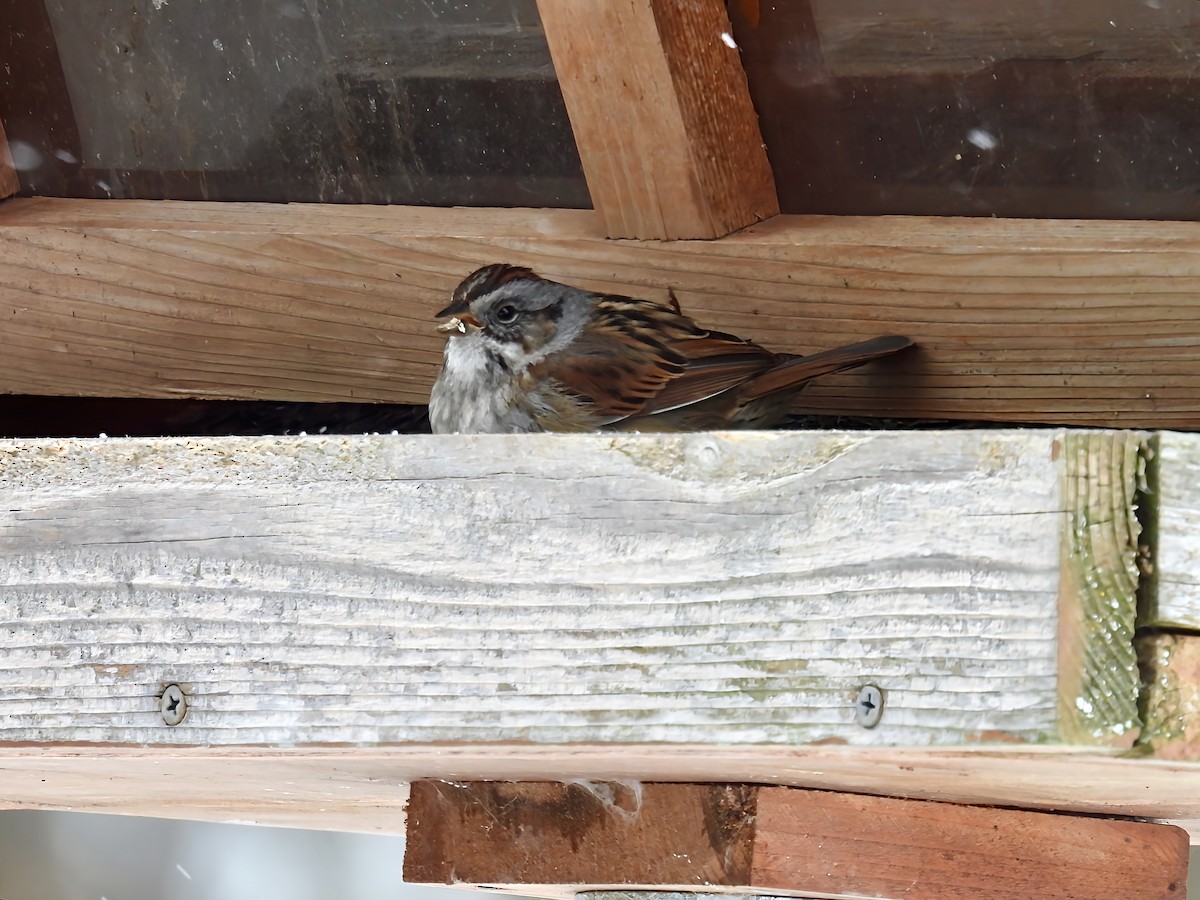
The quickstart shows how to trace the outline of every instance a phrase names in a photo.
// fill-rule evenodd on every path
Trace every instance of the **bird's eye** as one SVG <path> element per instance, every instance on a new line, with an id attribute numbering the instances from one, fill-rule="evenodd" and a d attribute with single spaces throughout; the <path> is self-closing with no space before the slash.
<path id="1" fill-rule="evenodd" d="M 511 324 L 516 321 L 519 316 L 519 311 L 514 305 L 506 304 L 496 309 L 494 316 L 495 320 L 500 324 L 504 325 Z"/>

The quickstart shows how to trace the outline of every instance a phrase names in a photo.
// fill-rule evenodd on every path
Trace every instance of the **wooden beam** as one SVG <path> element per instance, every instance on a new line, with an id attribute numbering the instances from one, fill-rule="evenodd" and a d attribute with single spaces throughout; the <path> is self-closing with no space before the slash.
<path id="1" fill-rule="evenodd" d="M 772 174 L 723 0 L 634 0 L 620 4 L 601 0 L 538 0 L 538 6 L 594 205 L 609 237 L 649 239 L 702 239 L 718 237 L 779 213 Z"/>
<path id="2" fill-rule="evenodd" d="M 17 193 L 20 189 L 18 176 L 5 134 L 2 121 L 0 121 L 0 201 Z"/>
<path id="3" fill-rule="evenodd" d="M 1156 529 L 1151 565 L 1152 576 L 1146 584 L 1148 608 L 1144 624 L 1155 627 L 1200 629 L 1200 435 L 1165 432 L 1156 436 L 1152 449 L 1151 461 L 1157 473 L 1157 489 L 1147 495 Z"/>
<path id="4" fill-rule="evenodd" d="M 752 885 L 756 811 L 760 792 L 755 786 L 736 784 L 667 784 L 634 782 L 451 782 L 426 780 L 412 783 L 408 807 L 404 880 L 411 883 L 582 884 L 608 883 L 621 884 L 715 886 Z"/>
<path id="5" fill-rule="evenodd" d="M 1139 638 L 1138 651 L 1146 683 L 1143 705 L 1145 723 L 1139 746 L 1150 749 L 1159 759 L 1200 760 L 1200 635 L 1152 633 Z"/>
<path id="6" fill-rule="evenodd" d="M 1086 898 L 1108 896 L 1117 884 L 1123 897 L 1172 898 L 1186 893 L 1188 852 L 1187 832 L 1169 825 L 741 784 L 666 784 L 627 782 L 522 783 L 421 781 L 411 785 L 404 876 L 409 883 L 555 884 L 726 887 L 837 897 L 893 897 Z"/>
<path id="7" fill-rule="evenodd" d="M 1002 745 L 944 748 L 821 746 L 730 746 L 686 744 L 412 744 L 370 747 L 214 747 L 14 746 L 0 747 L 0 809 L 54 809 L 369 832 L 404 834 L 407 782 L 424 778 L 454 780 L 611 780 L 747 782 L 971 804 L 1146 817 L 1172 822 L 1190 830 L 1192 843 L 1200 845 L 1200 764 L 1128 758 L 1051 746 Z"/>
<path id="8" fill-rule="evenodd" d="M 1138 444 L 1137 435 L 975 430 L 938 432 L 764 432 L 740 434 L 0 441 L 0 585 L 0 636 L 0 741 L 227 744 L 384 743 L 415 741 L 690 741 L 941 745 L 997 741 L 1129 745 L 1137 732 L 1137 683 L 1131 655 L 1134 593 L 1108 592 L 1104 628 L 1060 629 L 1063 534 L 1079 522 L 1078 498 L 1118 516 L 1135 472 L 1112 463 Z M 1081 581 L 1117 586 L 1134 554 L 1127 532 L 1101 529 Z M 191 708 L 182 725 L 164 728 L 157 697 L 172 682 L 182 686 Z M 875 729 L 856 724 L 856 697 L 870 683 L 884 692 L 885 712 Z"/>
<path id="9" fill-rule="evenodd" d="M 800 396 L 806 412 L 1200 428 L 1200 239 L 1191 223 L 781 217 L 717 242 L 608 242 L 587 212 L 36 200 L 12 200 L 0 208 L 0 390 L 11 393 L 424 403 L 440 362 L 443 339 L 433 331 L 432 316 L 458 281 L 481 263 L 509 259 L 571 283 L 665 299 L 670 288 L 700 321 L 788 351 L 808 352 L 888 331 L 910 334 L 922 349 L 886 365 L 821 380 Z"/>
<path id="10" fill-rule="evenodd" d="M 1066 433 L 1056 448 L 1066 459 L 1062 501 L 1070 520 L 1062 533 L 1059 620 L 1060 721 L 1069 740 L 1086 743 L 1098 737 L 1094 729 L 1098 709 L 1116 703 L 1111 712 L 1098 715 L 1100 720 L 1111 720 L 1139 690 L 1139 677 L 1133 640 L 1139 584 L 1137 557 L 1142 527 L 1136 516 L 1140 488 L 1146 488 L 1144 442 L 1125 432 Z"/>

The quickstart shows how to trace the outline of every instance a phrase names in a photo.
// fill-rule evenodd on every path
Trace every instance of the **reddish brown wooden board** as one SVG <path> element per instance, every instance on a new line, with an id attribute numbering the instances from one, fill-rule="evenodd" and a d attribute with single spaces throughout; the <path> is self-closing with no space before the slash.
<path id="1" fill-rule="evenodd" d="M 835 793 L 772 788 L 759 791 L 752 883 L 757 887 L 909 898 L 1072 898 L 1135 897 L 1156 898 L 1183 897 L 1187 878 L 1188 849 L 1186 834 L 1172 826 L 1006 809 L 997 809 Z"/>
<path id="2" fill-rule="evenodd" d="M 409 807 L 405 880 L 430 883 L 620 885 L 701 885 L 846 896 L 925 898 L 1183 898 L 1187 886 L 1188 834 L 1174 826 L 1124 820 L 751 785 L 446 782 L 414 782 Z"/>
<path id="3" fill-rule="evenodd" d="M 598 873 L 611 870 L 616 881 L 628 883 L 704 885 L 749 883 L 757 787 L 713 784 L 648 784 L 632 787 L 610 782 L 542 783 L 418 781 L 413 784 L 409 807 L 405 880 L 428 882 L 575 883 L 605 881 Z"/>

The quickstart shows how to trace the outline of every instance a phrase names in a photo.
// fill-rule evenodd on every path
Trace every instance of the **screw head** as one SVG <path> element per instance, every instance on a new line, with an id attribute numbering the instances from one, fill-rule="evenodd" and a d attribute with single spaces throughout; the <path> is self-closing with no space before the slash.
<path id="1" fill-rule="evenodd" d="M 858 725 L 868 729 L 876 726 L 881 719 L 884 705 L 884 696 L 882 690 L 875 685 L 867 684 L 860 688 L 855 705 L 855 720 Z"/>
<path id="2" fill-rule="evenodd" d="M 180 686 L 176 684 L 170 684 L 164 690 L 160 699 L 160 711 L 164 721 L 169 726 L 175 726 L 181 723 L 185 717 L 188 709 L 187 698 Z"/>

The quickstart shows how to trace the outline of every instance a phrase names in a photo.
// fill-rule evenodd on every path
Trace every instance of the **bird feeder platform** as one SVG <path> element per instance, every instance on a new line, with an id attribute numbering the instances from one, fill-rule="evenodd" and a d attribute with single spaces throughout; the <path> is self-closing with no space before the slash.
<path id="1" fill-rule="evenodd" d="M 270 82 L 299 104 L 292 117 L 255 106 L 269 91 L 212 89 L 198 105 L 273 124 L 269 141 L 192 141 L 155 124 L 173 103 L 187 122 L 199 103 L 187 90 L 160 96 L 166 55 L 139 53 L 146 41 L 192 46 L 201 7 L 156 3 L 126 29 L 86 9 L 73 31 L 58 5 L 1 0 L 16 51 L 0 72 L 0 393 L 34 397 L 425 404 L 441 358 L 432 315 L 471 269 L 502 260 L 573 285 L 678 302 L 699 321 L 782 352 L 807 353 L 891 332 L 914 338 L 916 352 L 814 383 L 798 413 L 942 423 L 941 429 L 664 435 L 89 437 L 78 427 L 0 442 L 0 805 L 407 834 L 407 880 L 614 900 L 631 890 L 830 896 L 1183 897 L 1189 846 L 1200 842 L 1200 444 L 1200 233 L 1171 184 L 1132 203 L 1087 185 L 962 194 L 958 163 L 1013 172 L 1002 138 L 1078 105 L 1056 77 L 1099 84 L 1087 108 L 1173 111 L 1182 46 L 1141 25 L 1114 60 L 1064 38 L 974 77 L 955 48 L 1015 32 L 959 16 L 946 46 L 897 64 L 916 31 L 843 21 L 823 4 L 540 0 L 535 23 L 491 34 L 470 72 L 444 64 L 465 31 L 404 29 L 406 77 L 379 74 L 396 47 L 377 21 L 319 56 L 325 95 Z M 977 94 L 1036 82 L 1048 109 L 972 127 L 938 172 L 896 125 L 942 107 L 923 93 L 954 82 Z M 845 150 L 882 141 L 906 209 L 998 212 L 1015 218 L 827 214 L 868 195 Z M 456 95 L 473 125 L 487 108 L 538 112 L 544 129 L 419 128 Z M 293 150 L 315 167 L 300 174 L 342 203 L 200 202 L 211 190 L 285 201 Z M 487 162 L 537 157 L 554 171 L 439 173 L 435 164 L 482 145 Z M 250 83 L 293 75 L 250 57 L 212 70 Z M 831 129 L 826 150 L 780 155 L 802 101 L 804 138 Z M 279 21 L 272 38 L 303 59 L 308 24 Z M 282 146 L 329 113 L 328 148 Z M 896 121 L 860 115 L 870 139 L 843 118 L 861 102 L 899 111 Z M 774 34 L 803 76 L 775 86 Z M 377 147 L 396 147 L 411 171 L 370 169 Z M 394 134 L 359 133 L 376 109 L 394 110 Z M 1033 196 L 1076 217 L 1045 219 L 1021 206 Z M 196 154 L 179 172 L 153 167 L 175 148 Z M 122 54 L 96 76 L 95 46 Z M 1093 163 L 1075 153 L 1067 179 Z M 828 52 L 802 50 L 824 33 Z"/>

